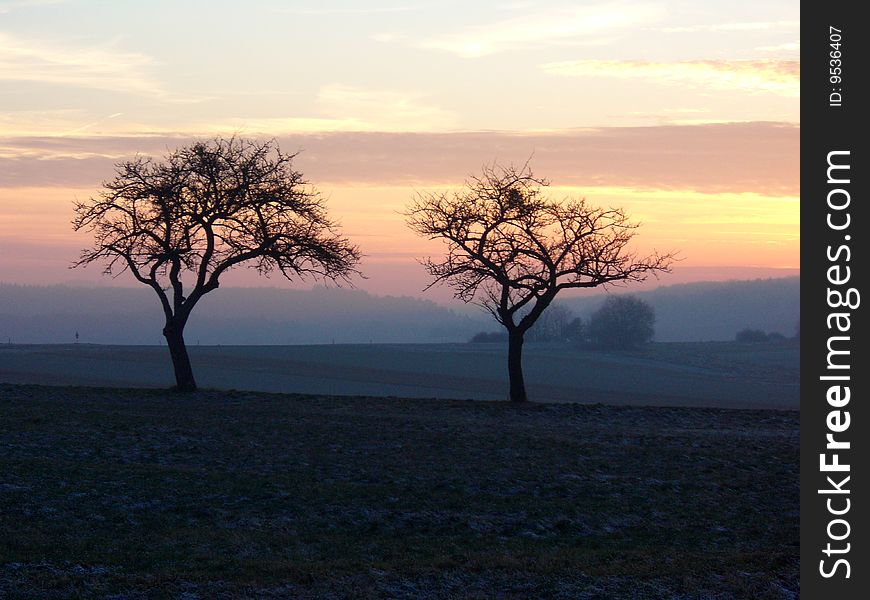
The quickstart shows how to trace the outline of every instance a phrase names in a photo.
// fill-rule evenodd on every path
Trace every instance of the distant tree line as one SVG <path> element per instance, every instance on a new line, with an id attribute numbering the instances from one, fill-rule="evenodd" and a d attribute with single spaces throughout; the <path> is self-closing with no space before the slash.
<path id="1" fill-rule="evenodd" d="M 750 344 L 757 343 L 776 342 L 788 339 L 786 336 L 778 332 L 768 332 L 758 329 L 747 328 L 738 332 L 735 336 L 735 342 Z M 792 339 L 799 340 L 799 329 Z"/>
<path id="2" fill-rule="evenodd" d="M 578 317 L 568 308 L 560 304 L 554 304 L 541 317 L 533 330 L 528 333 L 527 340 L 535 342 L 567 342 L 575 345 L 611 349 L 629 349 L 638 347 L 652 340 L 654 333 L 655 314 L 652 305 L 634 296 L 608 296 L 599 309 L 590 316 L 587 323 Z M 507 335 L 497 332 L 480 332 L 468 340 L 473 343 L 489 343 L 504 342 Z"/>

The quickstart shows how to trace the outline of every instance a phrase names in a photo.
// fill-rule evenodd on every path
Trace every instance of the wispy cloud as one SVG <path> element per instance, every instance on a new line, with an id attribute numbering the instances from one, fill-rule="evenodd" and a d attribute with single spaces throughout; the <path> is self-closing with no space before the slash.
<path id="1" fill-rule="evenodd" d="M 0 139 L 33 136 L 96 136 L 213 135 L 217 134 L 280 135 L 339 132 L 425 132 L 449 130 L 455 125 L 455 116 L 450 112 L 426 103 L 424 96 L 418 93 L 394 90 L 375 90 L 337 84 L 324 86 L 318 91 L 315 102 L 316 108 L 306 113 L 264 117 L 228 116 L 206 120 L 189 120 L 185 122 L 157 124 L 138 121 L 135 116 L 119 112 L 102 114 L 80 109 L 14 111 L 0 111 Z"/>
<path id="2" fill-rule="evenodd" d="M 186 129 L 195 135 L 230 134 L 259 135 L 267 135 L 271 136 L 292 133 L 326 133 L 352 131 L 371 131 L 375 129 L 371 123 L 353 118 L 284 117 L 233 117 L 214 122 L 190 125 Z"/>
<path id="3" fill-rule="evenodd" d="M 232 118 L 201 125 L 193 125 L 192 130 L 211 133 L 227 133 L 231 132 L 258 133 L 273 135 L 326 132 L 400 132 L 409 131 L 424 132 L 448 129 L 455 123 L 452 113 L 426 103 L 424 96 L 418 93 L 396 90 L 369 89 L 339 84 L 330 84 L 320 87 L 316 97 L 316 109 L 309 114 L 250 118 Z"/>
<path id="4" fill-rule="evenodd" d="M 447 51 L 468 58 L 476 58 L 504 51 L 538 45 L 561 44 L 594 44 L 609 40 L 614 34 L 624 32 L 630 28 L 654 22 L 663 14 L 659 4 L 618 2 L 592 6 L 556 9 L 543 14 L 537 12 L 507 19 L 472 29 L 420 42 L 417 46 Z"/>
<path id="5" fill-rule="evenodd" d="M 338 84 L 330 84 L 320 88 L 316 98 L 317 114 L 256 118 L 233 118 L 199 126 L 192 126 L 195 131 L 214 133 L 240 132 L 249 134 L 258 133 L 273 135 L 300 133 L 335 132 L 401 132 L 406 131 L 425 132 L 449 129 L 456 120 L 452 113 L 426 103 L 422 94 L 393 90 L 374 90 Z"/>
<path id="6" fill-rule="evenodd" d="M 0 111 L 0 154 L 3 154 L 2 140 L 11 138 L 37 136 L 54 137 L 72 135 L 90 135 L 96 133 L 115 133 L 119 118 L 123 113 L 95 115 L 81 109 L 58 109 L 48 110 Z M 114 127 L 109 128 L 95 127 L 115 120 Z M 121 127 L 129 125 L 125 123 Z"/>
<path id="7" fill-rule="evenodd" d="M 196 102 L 204 99 L 170 94 L 160 83 L 147 73 L 147 68 L 154 64 L 150 57 L 140 53 L 118 51 L 108 47 L 97 46 L 84 48 L 62 47 L 0 33 L 0 81 L 25 81 L 86 88 L 152 97 L 175 102 Z"/>
<path id="8" fill-rule="evenodd" d="M 672 33 L 718 32 L 749 31 L 766 31 L 790 29 L 798 30 L 800 26 L 800 22 L 796 20 L 782 20 L 776 21 L 736 22 L 729 23 L 709 24 L 700 24 L 685 26 L 679 26 L 662 28 L 661 31 Z"/>
<path id="9" fill-rule="evenodd" d="M 673 62 L 655 62 L 639 60 L 580 60 L 551 63 L 543 65 L 543 70 L 549 74 L 565 76 L 600 77 L 610 77 L 645 80 L 675 85 L 680 85 L 719 90 L 734 90 L 751 93 L 770 93 L 790 97 L 798 97 L 800 88 L 800 62 L 796 60 L 696 60 Z"/>
<path id="10" fill-rule="evenodd" d="M 421 133 L 353 132 L 307 133 L 276 127 L 262 132 L 270 137 L 278 137 L 282 147 L 289 150 L 304 148 L 298 163 L 311 180 L 330 185 L 421 186 L 461 183 L 463 177 L 483 161 L 524 162 L 533 151 L 536 170 L 563 186 L 657 190 L 691 190 L 707 193 L 755 193 L 779 197 L 799 196 L 800 128 L 794 125 L 766 123 L 735 123 L 718 125 L 604 128 L 552 133 L 519 134 L 487 132 Z M 111 172 L 117 156 L 128 156 L 136 152 L 159 155 L 186 141 L 178 133 L 162 136 L 23 137 L 0 140 L 0 188 L 48 185 L 92 186 Z M 656 197 L 656 205 L 667 198 Z"/>
<path id="11" fill-rule="evenodd" d="M 452 114 L 438 107 L 427 104 L 423 95 L 419 93 L 390 90 L 372 90 L 337 84 L 322 87 L 318 95 L 318 104 L 323 111 L 332 116 L 339 117 L 350 116 L 359 120 L 370 123 L 377 129 L 383 131 L 428 131 L 450 127 L 455 119 Z"/>
<path id="12" fill-rule="evenodd" d="M 139 93 L 152 91 L 159 86 L 141 71 L 151 63 L 151 59 L 143 54 L 117 52 L 96 48 L 75 49 L 54 47 L 0 33 L 0 80 L 33 81 Z"/>
<path id="13" fill-rule="evenodd" d="M 628 113 L 631 117 L 657 125 L 698 125 L 721 124 L 732 124 L 739 122 L 732 119 L 724 119 L 714 116 L 710 108 L 696 108 L 682 107 L 680 108 L 665 108 L 654 112 L 644 111 L 632 111 Z M 618 118 L 625 115 L 614 114 L 612 118 Z"/>
<path id="14" fill-rule="evenodd" d="M 755 48 L 756 52 L 761 52 L 779 54 L 783 53 L 788 54 L 795 54 L 799 55 L 800 49 L 800 42 L 790 42 L 781 44 L 760 46 Z"/>

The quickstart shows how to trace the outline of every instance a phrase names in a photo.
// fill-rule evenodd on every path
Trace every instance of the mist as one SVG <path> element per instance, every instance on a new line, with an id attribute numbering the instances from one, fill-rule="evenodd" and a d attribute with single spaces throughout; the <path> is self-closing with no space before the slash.
<path id="1" fill-rule="evenodd" d="M 258 345 L 354 343 L 432 343 L 465 342 L 478 331 L 496 331 L 501 327 L 485 312 L 475 307 L 458 304 L 448 307 L 421 298 L 374 295 L 361 290 L 319 287 L 308 290 L 269 288 L 223 288 L 205 297 L 193 314 L 185 334 L 189 345 L 249 344 Z M 81 343 L 158 345 L 162 343 L 163 316 L 157 299 L 150 289 L 121 287 L 27 286 L 0 283 L 0 341 L 18 343 L 72 343 L 78 331 Z M 655 341 L 731 341 L 739 329 L 750 328 L 793 336 L 800 316 L 800 277 L 745 281 L 707 282 L 667 286 L 635 294 L 653 305 L 657 315 Z M 604 294 L 558 300 L 577 315 L 586 318 L 603 302 Z M 629 289 L 617 288 L 608 293 L 630 293 Z"/>
<path id="2" fill-rule="evenodd" d="M 661 287 L 634 294 L 653 306 L 656 316 L 654 340 L 662 342 L 717 341 L 733 340 L 737 332 L 746 328 L 778 333 L 788 337 L 795 335 L 800 317 L 800 276 L 783 278 L 717 282 L 699 282 Z M 599 307 L 603 299 L 600 295 L 564 300 L 563 304 L 585 320 Z M 631 293 L 622 289 L 611 293 Z"/>

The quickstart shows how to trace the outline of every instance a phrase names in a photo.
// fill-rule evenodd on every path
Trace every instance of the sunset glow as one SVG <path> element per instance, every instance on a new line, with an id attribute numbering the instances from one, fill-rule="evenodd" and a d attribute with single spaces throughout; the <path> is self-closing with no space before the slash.
<path id="1" fill-rule="evenodd" d="M 67 270 L 88 237 L 71 231 L 72 200 L 98 194 L 101 182 L 112 177 L 114 164 L 138 154 L 159 156 L 193 139 L 223 134 L 277 139 L 285 152 L 300 151 L 295 164 L 327 199 L 330 213 L 366 255 L 360 287 L 376 293 L 419 295 L 426 278 L 414 259 L 439 251 L 438 245 L 415 237 L 405 226 L 403 210 L 416 192 L 455 188 L 485 163 L 530 163 L 536 174 L 549 179 L 553 197 L 584 197 L 592 204 L 623 207 L 641 226 L 635 247 L 679 252 L 678 267 L 699 280 L 756 269 L 790 274 L 799 268 L 799 8 L 795 2 L 698 3 L 685 1 L 501 2 L 416 4 L 386 1 L 373 6 L 350 2 L 142 3 L 48 0 L 0 0 L 0 281 L 25 283 L 96 282 L 100 269 Z M 239 272 L 230 283 L 280 285 Z M 122 276 L 115 284 L 134 285 Z"/>

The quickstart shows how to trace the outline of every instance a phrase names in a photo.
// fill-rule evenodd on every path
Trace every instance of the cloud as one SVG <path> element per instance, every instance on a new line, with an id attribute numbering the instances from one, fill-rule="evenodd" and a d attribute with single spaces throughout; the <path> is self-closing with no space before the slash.
<path id="1" fill-rule="evenodd" d="M 56 135 L 60 136 L 77 135 L 95 132 L 95 127 L 125 115 L 121 112 L 106 114 L 97 117 L 85 115 L 84 111 L 71 109 L 42 111 L 18 111 L 10 113 L 0 113 L 0 135 L 5 137 L 37 135 Z"/>
<path id="2" fill-rule="evenodd" d="M 224 133 L 238 131 L 275 135 L 299 133 L 353 131 L 369 132 L 428 131 L 450 128 L 454 121 L 454 115 L 437 107 L 426 104 L 422 94 L 396 90 L 375 90 L 339 84 L 330 84 L 320 88 L 317 94 L 317 115 L 263 118 L 241 118 L 229 119 L 217 124 L 194 127 L 195 130 Z"/>
<path id="3" fill-rule="evenodd" d="M 790 42 L 774 45 L 768 45 L 756 47 L 755 50 L 759 52 L 774 53 L 784 53 L 799 54 L 800 50 L 800 42 Z"/>
<path id="4" fill-rule="evenodd" d="M 0 151 L 2 151 L 2 139 L 31 136 L 172 136 L 176 135 L 201 136 L 243 134 L 272 136 L 324 132 L 367 132 L 430 131 L 450 129 L 456 120 L 452 113 L 426 103 L 421 93 L 393 90 L 373 90 L 337 84 L 322 86 L 316 95 L 315 108 L 308 114 L 268 117 L 230 117 L 198 121 L 189 121 L 178 127 L 170 125 L 157 126 L 136 121 L 134 117 L 121 113 L 98 114 L 81 109 L 14 111 L 0 112 Z"/>
<path id="5" fill-rule="evenodd" d="M 747 192 L 782 197 L 799 195 L 800 128 L 794 125 L 767 123 L 735 123 L 716 125 L 599 128 L 555 133 L 524 134 L 487 132 L 427 133 L 315 133 L 278 136 L 281 147 L 288 151 L 304 150 L 296 160 L 306 175 L 320 186 L 441 186 L 459 183 L 486 161 L 523 162 L 532 154 L 535 171 L 561 186 L 630 188 L 648 190 L 693 190 L 704 193 Z M 0 187 L 53 186 L 95 186 L 111 172 L 119 156 L 158 155 L 191 141 L 188 137 L 135 137 L 21 138 L 0 140 Z"/>
<path id="6" fill-rule="evenodd" d="M 555 44 L 596 44 L 609 40 L 612 35 L 656 20 L 663 13 L 657 4 L 619 2 L 586 7 L 579 7 L 549 10 L 544 14 L 538 12 L 508 19 L 462 32 L 422 41 L 417 46 L 447 51 L 466 58 L 476 58 L 500 52 L 533 46 Z"/>
<path id="7" fill-rule="evenodd" d="M 549 63 L 542 66 L 544 71 L 552 75 L 591 77 L 609 77 L 646 80 L 654 82 L 719 90 L 731 90 L 753 93 L 769 93 L 789 97 L 799 97 L 800 85 L 800 62 L 796 60 L 693 60 L 674 62 L 656 62 L 640 60 L 584 60 Z"/>
<path id="8" fill-rule="evenodd" d="M 455 121 L 453 114 L 437 107 L 426 104 L 422 94 L 393 90 L 374 90 L 338 84 L 330 84 L 320 88 L 317 94 L 317 115 L 279 117 L 233 118 L 216 123 L 193 125 L 187 129 L 197 132 L 227 134 L 237 133 L 278 135 L 341 132 L 374 132 L 425 131 L 449 129 Z"/>
<path id="9" fill-rule="evenodd" d="M 165 100 L 179 102 L 196 102 L 204 99 L 173 95 L 164 89 L 161 84 L 148 74 L 146 69 L 153 64 L 152 58 L 140 53 L 116 51 L 110 48 L 97 46 L 85 48 L 57 47 L 29 39 L 25 40 L 0 32 L 0 81 L 34 82 L 77 87 L 154 97 Z"/>
<path id="10" fill-rule="evenodd" d="M 60 131 L 67 131 L 81 126 L 85 118 L 83 111 L 72 109 L 61 109 L 57 110 L 40 110 L 6 111 L 0 112 L 0 136 L 8 138 L 30 136 L 53 135 Z"/>
<path id="11" fill-rule="evenodd" d="M 67 108 L 69 109 L 0 111 L 0 153 L 2 153 L 4 139 L 31 137 L 98 136 L 115 136 L 133 134 L 140 136 L 159 134 L 165 135 L 172 134 L 165 129 L 156 131 L 154 127 L 135 121 L 127 113 Z"/>
<path id="12" fill-rule="evenodd" d="M 347 115 L 359 121 L 370 125 L 365 129 L 384 131 L 427 131 L 451 127 L 454 119 L 451 113 L 437 107 L 426 104 L 422 94 L 411 92 L 388 90 L 372 90 L 337 84 L 323 86 L 318 93 L 318 105 L 320 110 L 333 117 Z"/>

